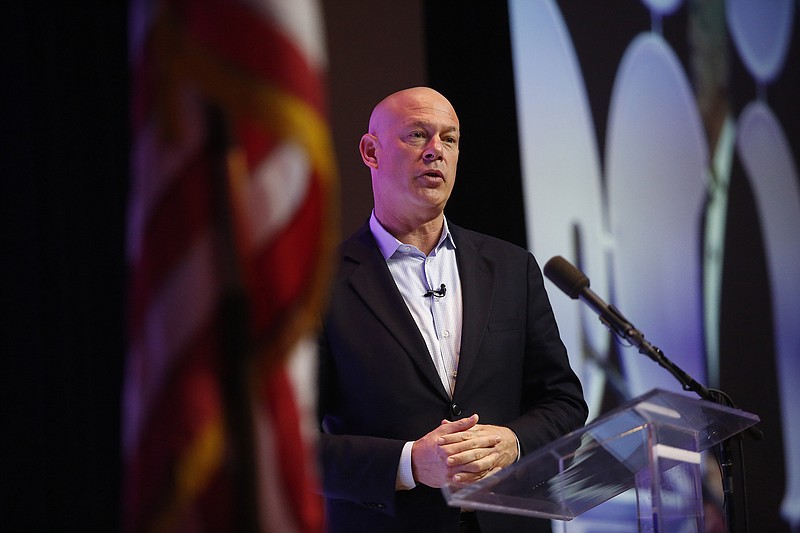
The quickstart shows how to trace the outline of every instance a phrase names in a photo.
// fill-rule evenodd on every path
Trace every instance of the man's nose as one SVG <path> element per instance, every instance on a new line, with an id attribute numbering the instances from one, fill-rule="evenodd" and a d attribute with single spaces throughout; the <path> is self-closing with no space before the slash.
<path id="1" fill-rule="evenodd" d="M 441 140 L 437 137 L 433 137 L 430 141 L 426 147 L 424 154 L 424 158 L 431 161 L 441 159 L 443 153 Z"/>

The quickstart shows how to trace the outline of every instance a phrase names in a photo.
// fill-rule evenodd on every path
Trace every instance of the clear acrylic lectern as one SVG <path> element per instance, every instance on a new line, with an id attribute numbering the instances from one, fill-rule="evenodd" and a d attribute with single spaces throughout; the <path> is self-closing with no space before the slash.
<path id="1" fill-rule="evenodd" d="M 630 489 L 635 488 L 638 511 L 639 531 L 703 532 L 702 494 L 700 462 L 701 452 L 759 422 L 756 415 L 681 394 L 654 389 L 577 430 L 528 455 L 514 465 L 476 483 L 463 487 L 451 485 L 442 489 L 448 504 L 457 507 L 564 520 L 570 520 Z"/>

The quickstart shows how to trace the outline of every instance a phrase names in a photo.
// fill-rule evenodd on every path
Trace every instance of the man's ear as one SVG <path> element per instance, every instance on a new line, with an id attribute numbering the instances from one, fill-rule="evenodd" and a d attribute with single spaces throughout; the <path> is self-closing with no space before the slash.
<path id="1" fill-rule="evenodd" d="M 378 164 L 376 153 L 378 145 L 378 140 L 376 136 L 367 133 L 362 136 L 359 145 L 359 150 L 364 164 L 372 168 L 377 168 Z"/>

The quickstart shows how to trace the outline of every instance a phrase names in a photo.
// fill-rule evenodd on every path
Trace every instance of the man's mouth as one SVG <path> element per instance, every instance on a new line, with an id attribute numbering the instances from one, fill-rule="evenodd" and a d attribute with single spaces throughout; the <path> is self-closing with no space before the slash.
<path id="1" fill-rule="evenodd" d="M 442 172 L 438 170 L 432 170 L 425 172 L 423 175 L 427 177 L 434 178 L 443 179 L 444 177 L 443 172 Z"/>

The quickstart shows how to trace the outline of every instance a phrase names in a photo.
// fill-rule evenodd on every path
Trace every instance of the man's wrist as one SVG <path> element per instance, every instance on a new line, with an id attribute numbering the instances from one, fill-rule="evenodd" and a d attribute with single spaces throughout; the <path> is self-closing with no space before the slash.
<path id="1" fill-rule="evenodd" d="M 413 476 L 412 459 L 412 453 L 413 441 L 406 442 L 402 450 L 398 466 L 395 487 L 396 490 L 409 490 L 416 487 L 416 483 Z"/>

